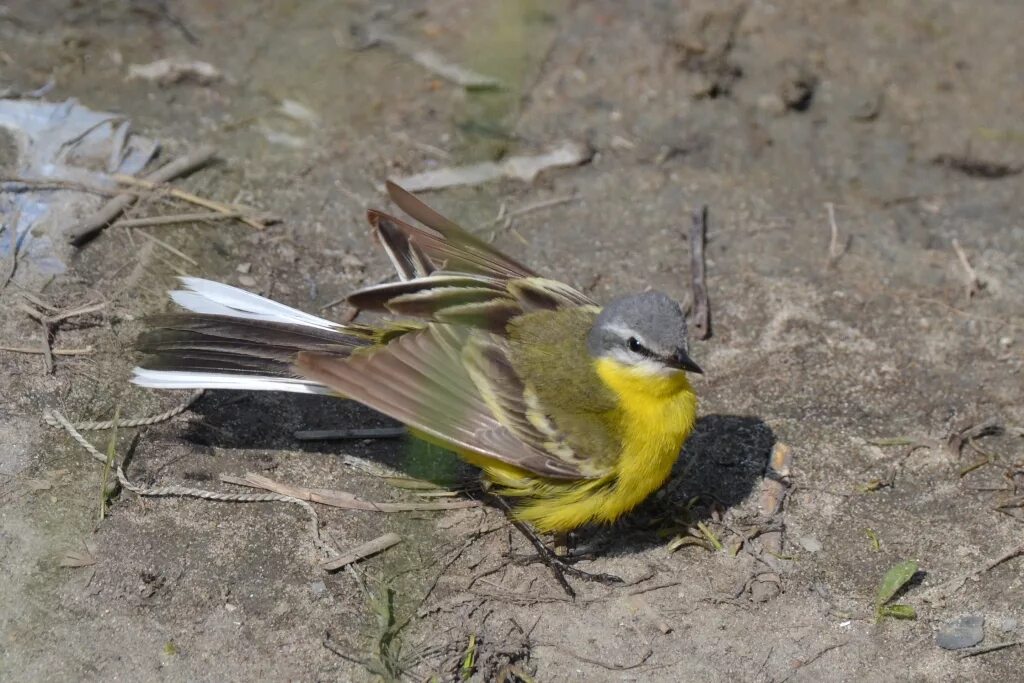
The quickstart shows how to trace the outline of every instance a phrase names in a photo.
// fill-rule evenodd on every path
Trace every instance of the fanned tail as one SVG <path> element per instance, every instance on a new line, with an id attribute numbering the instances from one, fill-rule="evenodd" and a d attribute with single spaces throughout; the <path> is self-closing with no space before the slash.
<path id="1" fill-rule="evenodd" d="M 156 316 L 148 319 L 149 328 L 137 340 L 137 349 L 150 355 L 142 366 L 135 369 L 132 382 L 151 388 L 184 389 L 206 388 L 268 390 L 326 394 L 333 393 L 320 383 L 297 376 L 291 367 L 300 351 L 314 351 L 338 358 L 347 358 L 354 350 L 372 345 L 378 332 L 372 328 L 359 325 L 342 325 L 308 314 L 234 287 L 198 278 L 186 277 L 180 279 L 184 288 L 170 293 L 172 300 L 190 312 Z"/>

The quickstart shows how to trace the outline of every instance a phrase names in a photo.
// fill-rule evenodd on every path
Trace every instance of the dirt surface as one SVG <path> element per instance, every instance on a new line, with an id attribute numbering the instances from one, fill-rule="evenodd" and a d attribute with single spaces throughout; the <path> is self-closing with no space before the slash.
<path id="1" fill-rule="evenodd" d="M 938 601 L 930 591 L 1021 544 L 1024 427 L 1024 252 L 1022 83 L 1024 6 L 1017 2 L 499 2 L 54 2 L 15 2 L 0 7 L 0 89 L 29 93 L 53 78 L 49 101 L 74 97 L 93 109 L 122 112 L 173 156 L 203 144 L 215 145 L 223 162 L 178 184 L 208 197 L 258 206 L 284 219 L 263 231 L 227 222 L 152 229 L 198 266 L 114 227 L 77 253 L 67 273 L 41 285 L 21 271 L 1 295 L 0 343 L 38 347 L 41 327 L 18 308 L 24 289 L 59 309 L 106 301 L 103 312 L 66 321 L 54 333 L 53 348 L 96 347 L 92 355 L 57 358 L 49 375 L 40 356 L 0 351 L 0 678 L 7 680 L 368 680 L 380 675 L 418 680 L 610 680 L 1017 680 L 1024 665 L 1024 646 L 964 658 L 936 646 L 935 632 L 962 613 L 985 616 L 984 646 L 1024 639 L 1024 558 L 1009 559 Z M 596 152 L 589 164 L 545 173 L 531 185 L 511 180 L 424 195 L 426 200 L 467 227 L 488 231 L 497 213 L 572 195 L 573 200 L 517 216 L 495 236 L 499 248 L 602 299 L 653 285 L 685 301 L 689 291 L 688 215 L 703 202 L 710 206 L 707 260 L 714 337 L 694 344 L 702 418 L 669 485 L 619 526 L 579 532 L 575 552 L 593 554 L 580 567 L 622 576 L 626 588 L 573 581 L 580 597 L 571 603 L 495 508 L 396 514 L 317 508 L 325 540 L 344 550 L 392 531 L 404 540 L 351 572 L 323 573 L 306 512 L 286 503 L 227 503 L 121 492 L 98 521 L 104 470 L 63 432 L 43 424 L 44 409 L 60 409 L 74 421 L 158 414 L 184 398 L 128 385 L 139 316 L 163 309 L 177 269 L 238 284 L 315 313 L 353 288 L 389 275 L 362 218 L 365 206 L 389 207 L 378 186 L 388 176 L 544 149 L 563 140 L 585 140 Z M 369 411 L 334 400 L 224 393 L 209 393 L 172 422 L 118 433 L 118 453 L 133 452 L 126 474 L 135 483 L 236 491 L 218 475 L 254 472 L 287 483 L 352 491 L 370 500 L 416 500 L 372 473 L 386 467 L 423 476 L 452 469 L 451 461 L 401 442 L 298 442 L 294 430 L 387 425 Z M 469 92 L 436 76 L 386 44 L 357 51 L 371 22 L 507 84 L 501 92 Z M 792 486 L 780 520 L 758 518 L 765 463 L 776 441 L 792 447 Z M 162 84 L 127 77 L 129 67 L 169 56 L 206 61 L 224 73 L 221 81 Z M 918 619 L 873 621 L 876 589 L 888 567 L 910 558 L 921 570 L 897 600 L 915 607 Z M 722 551 L 666 544 L 699 521 L 725 545 Z M 785 541 L 777 558 L 740 538 L 781 525 Z M 948 437 L 991 419 L 1007 430 L 951 447 Z M 954 239 L 982 282 L 971 298 Z M 136 216 L 195 210 L 151 201 Z M 95 563 L 85 567 L 60 566 L 87 547 Z M 830 204 L 838 234 L 830 260 Z M 110 432 L 86 434 L 104 451 Z M 903 446 L 872 443 L 907 436 Z"/>

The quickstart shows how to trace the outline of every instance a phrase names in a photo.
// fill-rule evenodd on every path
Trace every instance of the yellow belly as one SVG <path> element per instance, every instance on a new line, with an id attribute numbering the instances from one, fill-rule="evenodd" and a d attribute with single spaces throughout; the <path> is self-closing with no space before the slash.
<path id="1" fill-rule="evenodd" d="M 692 431 L 696 420 L 697 399 L 683 372 L 665 376 L 644 374 L 624 368 L 611 360 L 601 360 L 596 367 L 601 378 L 620 398 L 616 419 L 622 438 L 622 450 L 613 470 L 601 479 L 581 481 L 560 481 L 540 479 L 517 468 L 492 461 L 479 464 L 491 480 L 503 488 L 503 494 L 524 497 L 524 502 L 515 509 L 517 517 L 530 523 L 541 531 L 568 531 L 591 522 L 611 522 L 633 508 L 661 486 L 668 478 L 686 439 Z"/>

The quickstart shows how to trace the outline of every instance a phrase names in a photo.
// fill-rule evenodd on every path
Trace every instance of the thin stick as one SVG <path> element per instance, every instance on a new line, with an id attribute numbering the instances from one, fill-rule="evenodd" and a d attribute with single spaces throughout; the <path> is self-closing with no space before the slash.
<path id="1" fill-rule="evenodd" d="M 32 317 L 40 322 L 48 325 L 52 325 L 63 321 L 70 318 L 98 311 L 103 309 L 108 305 L 104 302 L 85 305 L 78 308 L 48 316 L 22 302 L 18 302 L 18 307 Z"/>
<path id="2" fill-rule="evenodd" d="M 44 191 L 73 191 L 108 196 L 115 196 L 126 191 L 96 186 L 69 180 L 48 178 L 44 179 L 25 178 L 16 176 L 0 176 L 0 184 L 18 185 L 22 187 L 6 187 L 3 191 L 14 193 Z M 139 194 L 135 191 L 128 191 L 128 193 Z"/>
<path id="3" fill-rule="evenodd" d="M 92 346 L 82 348 L 62 349 L 51 349 L 51 353 L 55 356 L 71 356 L 88 355 L 95 352 Z M 34 354 L 43 354 L 44 350 L 26 347 L 0 346 L 0 351 L 13 353 Z"/>
<path id="4" fill-rule="evenodd" d="M 982 283 L 975 270 L 970 263 L 966 254 L 956 238 L 952 239 L 952 246 L 967 276 L 967 296 L 969 300 L 979 293 L 982 287 Z"/>
<path id="5" fill-rule="evenodd" d="M 192 258 L 166 242 L 148 233 L 139 230 L 138 234 L 152 241 L 163 248 L 194 266 L 199 268 L 199 263 Z"/>
<path id="6" fill-rule="evenodd" d="M 164 191 L 169 195 L 179 199 L 211 210 L 226 215 L 236 215 L 239 220 L 259 230 L 265 229 L 266 223 L 251 216 L 257 211 L 235 204 L 227 204 L 204 198 L 176 188 L 163 188 L 160 183 L 121 174 L 114 174 L 113 178 L 119 182 L 152 190 L 159 190 Z"/>
<path id="7" fill-rule="evenodd" d="M 338 508 L 382 512 L 433 511 L 470 508 L 480 506 L 479 502 L 474 500 L 460 501 L 446 501 L 415 503 L 397 503 L 365 501 L 348 492 L 328 489 L 315 489 L 281 483 L 259 475 L 248 473 L 242 478 L 222 474 L 220 478 L 223 482 L 267 490 L 301 500 L 319 503 Z"/>
<path id="8" fill-rule="evenodd" d="M 977 656 L 1007 648 L 1024 645 L 1024 640 L 1017 640 L 974 648 L 965 651 L 959 654 L 957 658 L 962 659 Z"/>
<path id="9" fill-rule="evenodd" d="M 130 228 L 164 226 L 196 222 L 222 220 L 241 217 L 241 213 L 237 212 L 224 213 L 220 212 L 197 212 L 129 219 L 120 219 L 114 223 L 114 227 Z"/>
<path id="10" fill-rule="evenodd" d="M 962 588 L 967 581 L 975 578 L 1001 564 L 1024 554 L 1024 542 L 1022 544 L 1008 550 L 993 560 L 989 561 L 983 565 L 931 589 L 921 596 L 926 600 L 933 603 L 945 599 Z"/>
<path id="11" fill-rule="evenodd" d="M 134 193 L 121 193 L 112 198 L 97 211 L 83 219 L 69 231 L 69 241 L 75 246 L 81 246 L 95 236 L 115 220 L 138 199 L 138 195 Z M 164 183 L 192 172 L 209 163 L 214 157 L 216 152 L 212 147 L 204 146 L 190 154 L 168 163 L 146 176 L 146 180 L 155 184 Z"/>
<path id="12" fill-rule="evenodd" d="M 50 339 L 52 328 L 48 323 L 41 322 L 43 333 L 41 347 L 41 352 L 44 357 L 45 374 L 52 374 L 54 370 L 54 362 Z"/>
<path id="13" fill-rule="evenodd" d="M 401 537 L 395 533 L 387 533 L 379 537 L 350 550 L 337 557 L 321 563 L 321 568 L 326 571 L 335 571 L 353 563 L 381 552 L 401 542 Z"/>
<path id="14" fill-rule="evenodd" d="M 607 670 L 616 671 L 625 671 L 637 668 L 641 666 L 649 660 L 653 656 L 654 651 L 648 648 L 635 663 L 625 665 L 621 664 L 604 662 L 600 660 L 584 656 L 580 654 L 556 644 L 536 643 L 537 646 L 546 647 L 551 647 L 564 653 L 580 661 L 600 667 Z"/>
<path id="15" fill-rule="evenodd" d="M 376 439 L 391 439 L 404 437 L 407 433 L 406 428 L 397 428 L 360 429 L 342 430 L 301 430 L 294 432 L 294 436 L 297 440 L 306 441 L 347 440 Z"/>
<path id="16" fill-rule="evenodd" d="M 689 233 L 689 240 L 691 255 L 691 281 L 693 300 L 693 308 L 691 316 L 691 325 L 696 338 L 701 340 L 708 339 L 711 335 L 709 298 L 706 283 L 706 266 L 704 252 L 708 209 L 707 205 L 703 205 L 699 210 L 694 212 L 691 229 Z"/>

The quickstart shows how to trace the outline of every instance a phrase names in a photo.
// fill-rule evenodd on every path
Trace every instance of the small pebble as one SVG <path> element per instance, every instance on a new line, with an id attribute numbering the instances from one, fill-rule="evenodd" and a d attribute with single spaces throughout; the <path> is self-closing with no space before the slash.
<path id="1" fill-rule="evenodd" d="M 936 636 L 936 643 L 940 648 L 952 650 L 962 649 L 974 646 L 981 642 L 984 638 L 984 628 L 985 619 L 983 615 L 963 615 L 949 622 L 940 629 Z"/>
<path id="2" fill-rule="evenodd" d="M 764 113 L 776 116 L 782 115 L 786 110 L 786 104 L 780 95 L 773 93 L 767 93 L 759 96 L 756 103 L 758 108 Z"/>
<path id="3" fill-rule="evenodd" d="M 255 287 L 257 283 L 256 279 L 254 277 L 247 275 L 240 275 L 238 278 L 238 282 L 242 285 L 246 287 Z"/>
<path id="4" fill-rule="evenodd" d="M 314 581 L 309 584 L 311 592 L 315 598 L 322 598 L 326 594 L 327 588 L 325 582 L 321 580 L 317 580 L 319 581 Z"/>
<path id="5" fill-rule="evenodd" d="M 250 271 L 252 266 L 251 262 L 248 262 L 239 264 L 236 268 L 237 272 L 243 274 L 248 274 Z"/>

